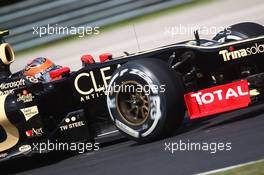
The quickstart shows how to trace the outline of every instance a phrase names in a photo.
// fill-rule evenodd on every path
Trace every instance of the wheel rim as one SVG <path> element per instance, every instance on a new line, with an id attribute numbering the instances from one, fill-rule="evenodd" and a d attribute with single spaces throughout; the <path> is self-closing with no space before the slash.
<path id="1" fill-rule="evenodd" d="M 130 87 L 130 90 L 128 91 L 124 89 L 123 89 L 116 94 L 116 102 L 117 110 L 125 122 L 131 125 L 136 126 L 142 125 L 148 118 L 150 110 L 149 99 L 149 98 L 147 94 L 144 90 L 142 85 L 137 82 L 133 81 L 127 81 L 122 84 L 122 87 Z M 139 86 L 141 90 L 141 91 L 136 90 Z"/>

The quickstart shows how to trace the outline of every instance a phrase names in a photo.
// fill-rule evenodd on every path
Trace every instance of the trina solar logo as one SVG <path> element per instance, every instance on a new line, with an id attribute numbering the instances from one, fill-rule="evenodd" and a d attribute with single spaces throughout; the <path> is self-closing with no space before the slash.
<path id="1" fill-rule="evenodd" d="M 224 60 L 224 61 L 228 61 L 236 59 L 243 58 L 247 56 L 254 55 L 262 53 L 264 53 L 264 44 L 258 45 L 259 44 L 255 44 L 254 46 L 242 49 L 236 50 L 235 49 L 233 46 L 230 46 L 228 50 L 223 50 L 219 51 L 219 55 L 222 55 Z"/>

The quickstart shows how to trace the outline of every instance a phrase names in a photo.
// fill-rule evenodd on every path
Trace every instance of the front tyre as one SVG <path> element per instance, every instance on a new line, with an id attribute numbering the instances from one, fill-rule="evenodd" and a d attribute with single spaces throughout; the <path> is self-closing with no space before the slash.
<path id="1" fill-rule="evenodd" d="M 107 100 L 108 108 L 111 118 L 118 129 L 129 138 L 138 142 L 148 142 L 171 135 L 175 129 L 181 125 L 185 110 L 183 99 L 183 94 L 184 92 L 181 77 L 168 67 L 168 65 L 164 62 L 159 60 L 146 58 L 146 59 L 132 61 L 125 64 L 115 71 L 109 84 L 107 94 Z"/>

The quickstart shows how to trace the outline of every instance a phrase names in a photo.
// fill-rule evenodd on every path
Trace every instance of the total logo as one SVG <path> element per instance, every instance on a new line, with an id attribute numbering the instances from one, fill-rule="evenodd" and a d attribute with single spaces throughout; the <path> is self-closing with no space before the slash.
<path id="1" fill-rule="evenodd" d="M 228 61 L 237 59 L 239 58 L 243 58 L 252 55 L 261 54 L 259 53 L 264 53 L 264 44 L 258 45 L 259 44 L 255 44 L 254 46 L 242 49 L 236 50 L 235 49 L 233 46 L 230 46 L 228 50 L 223 50 L 219 51 L 219 55 L 222 55 L 224 61 Z"/>
<path id="2" fill-rule="evenodd" d="M 30 93 L 29 94 L 27 90 L 23 90 L 21 95 L 20 93 L 16 95 L 18 96 L 17 101 L 18 102 L 23 101 L 24 103 L 29 102 L 31 102 L 33 100 L 34 96 Z"/>
<path id="3" fill-rule="evenodd" d="M 245 80 L 241 80 L 239 81 L 204 89 L 197 92 L 192 92 L 184 95 L 185 102 L 187 107 L 190 118 L 191 119 L 199 118 L 208 116 L 214 114 L 216 114 L 237 109 L 245 107 L 247 107 L 250 103 L 251 102 L 248 84 L 249 83 Z"/>
<path id="4" fill-rule="evenodd" d="M 195 97 L 198 104 L 201 105 L 213 103 L 215 100 L 215 99 L 219 101 L 226 100 L 228 100 L 233 97 L 234 98 L 236 98 L 240 96 L 245 96 L 249 94 L 249 92 L 247 91 L 243 92 L 241 86 L 237 86 L 237 88 L 236 89 L 230 88 L 229 87 L 225 93 L 224 94 L 222 89 L 216 90 L 212 92 L 203 93 L 201 92 L 196 93 L 192 94 L 191 93 L 191 97 Z"/>
<path id="5" fill-rule="evenodd" d="M 44 132 L 43 133 L 43 128 L 39 128 L 37 129 L 33 128 L 30 130 L 28 130 L 25 132 L 28 137 L 41 137 L 42 136 Z"/>
<path id="6" fill-rule="evenodd" d="M 75 121 L 78 119 L 74 116 L 73 116 L 69 118 L 66 118 L 65 121 L 66 125 L 60 126 L 61 131 L 63 131 L 71 129 L 80 127 L 85 125 L 85 122 L 83 121 Z"/>

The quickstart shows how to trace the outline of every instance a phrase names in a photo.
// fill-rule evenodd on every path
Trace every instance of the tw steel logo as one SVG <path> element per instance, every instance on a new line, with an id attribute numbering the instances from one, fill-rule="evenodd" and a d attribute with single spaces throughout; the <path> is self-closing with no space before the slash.
<path id="1" fill-rule="evenodd" d="M 219 51 L 219 55 L 222 55 L 224 61 L 228 61 L 237 59 L 246 57 L 252 55 L 261 54 L 259 53 L 264 53 L 264 44 L 258 45 L 259 44 L 255 44 L 254 46 L 237 50 L 232 46 L 230 46 L 228 50 L 223 50 Z"/>
<path id="2" fill-rule="evenodd" d="M 189 93 L 184 96 L 189 115 L 191 119 L 198 118 L 227 111 L 237 109 L 248 106 L 251 100 L 250 101 L 250 96 L 249 92 L 248 83 L 245 79 L 240 81 L 231 83 L 206 89 L 195 92 Z"/>

